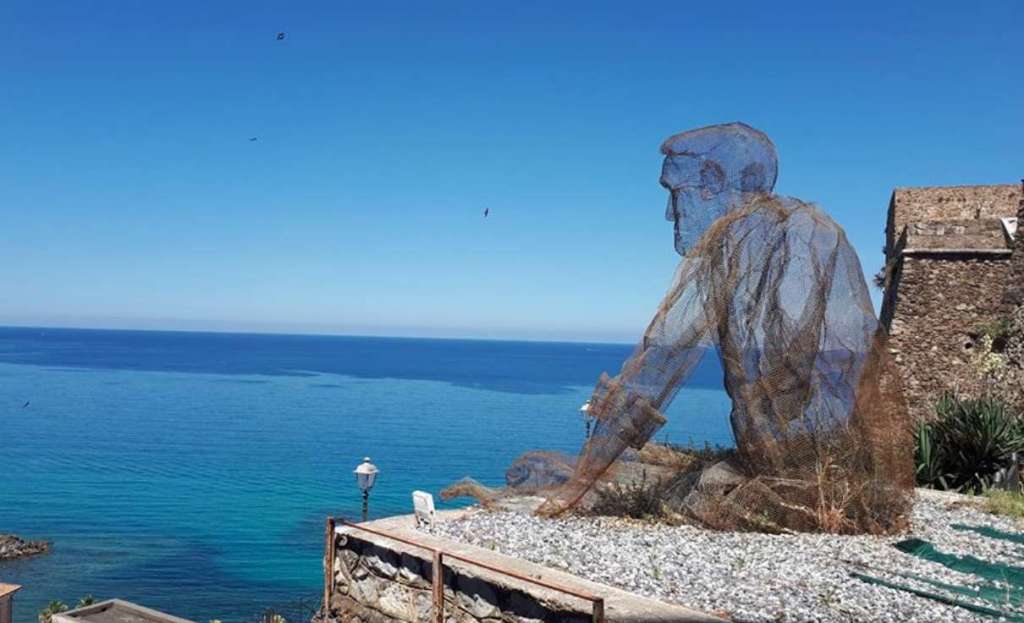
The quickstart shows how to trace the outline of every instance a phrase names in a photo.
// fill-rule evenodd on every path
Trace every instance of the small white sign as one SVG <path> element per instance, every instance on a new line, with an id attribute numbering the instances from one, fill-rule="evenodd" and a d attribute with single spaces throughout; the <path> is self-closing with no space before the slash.
<path id="1" fill-rule="evenodd" d="M 418 527 L 426 526 L 433 527 L 436 514 L 433 496 L 427 492 L 419 491 L 414 491 L 412 494 L 416 522 Z"/>

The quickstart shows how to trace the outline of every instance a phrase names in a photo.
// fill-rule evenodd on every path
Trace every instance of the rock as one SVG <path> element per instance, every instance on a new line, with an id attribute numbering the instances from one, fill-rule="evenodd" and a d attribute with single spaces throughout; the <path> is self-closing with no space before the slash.
<path id="1" fill-rule="evenodd" d="M 526 493 L 558 486 L 567 482 L 574 472 L 574 459 L 556 452 L 534 451 L 524 454 L 515 460 L 506 472 L 506 484 L 520 493 Z"/>
<path id="2" fill-rule="evenodd" d="M 49 542 L 39 540 L 31 541 L 27 541 L 13 534 L 0 534 L 0 561 L 17 559 L 42 554 L 49 552 L 51 545 Z"/>
<path id="3" fill-rule="evenodd" d="M 737 486 L 747 480 L 747 477 L 733 464 L 729 461 L 720 461 L 701 471 L 696 486 L 701 489 L 730 489 Z"/>

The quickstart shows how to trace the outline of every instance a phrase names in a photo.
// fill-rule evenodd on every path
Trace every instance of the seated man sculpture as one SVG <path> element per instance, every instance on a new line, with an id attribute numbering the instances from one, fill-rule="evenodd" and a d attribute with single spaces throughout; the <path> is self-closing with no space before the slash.
<path id="1" fill-rule="evenodd" d="M 540 510 L 551 515 L 575 506 L 627 448 L 641 448 L 665 422 L 663 412 L 709 348 L 716 349 L 724 371 L 724 387 L 732 401 L 730 420 L 737 450 L 732 470 L 742 482 L 731 489 L 734 513 L 760 517 L 783 529 L 886 532 L 902 528 L 913 484 L 912 460 L 913 446 L 907 414 L 857 256 L 840 227 L 816 205 L 772 194 L 777 173 L 776 148 L 764 133 L 738 122 L 692 130 L 668 138 L 660 148 L 665 157 L 660 181 L 670 194 L 665 218 L 674 222 L 676 252 L 683 256 L 671 286 L 633 354 L 614 378 L 600 377 L 589 404 L 597 424 L 570 477 Z"/>

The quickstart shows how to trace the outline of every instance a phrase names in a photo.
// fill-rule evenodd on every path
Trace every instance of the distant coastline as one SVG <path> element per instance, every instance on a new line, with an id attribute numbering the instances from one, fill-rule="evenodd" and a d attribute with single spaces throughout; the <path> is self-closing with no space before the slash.
<path id="1" fill-rule="evenodd" d="M 548 331 L 527 335 L 521 332 L 505 331 L 466 331 L 434 329 L 415 327 L 393 327 L 383 330 L 367 327 L 355 327 L 343 329 L 287 327 L 273 328 L 221 328 L 199 323 L 195 327 L 187 326 L 139 325 L 117 326 L 113 323 L 81 324 L 22 324 L 8 320 L 0 322 L 0 330 L 11 329 L 42 331 L 82 331 L 169 334 L 192 334 L 293 337 L 307 337 L 371 339 L 471 341 L 523 343 L 582 344 L 625 346 L 633 346 L 641 336 L 643 327 L 639 325 L 634 336 L 633 331 L 613 330 L 599 331 L 571 336 L 564 331 Z"/>

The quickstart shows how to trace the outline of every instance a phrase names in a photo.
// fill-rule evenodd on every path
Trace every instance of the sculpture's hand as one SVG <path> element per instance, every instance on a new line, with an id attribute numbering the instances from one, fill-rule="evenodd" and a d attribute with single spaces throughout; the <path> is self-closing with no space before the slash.
<path id="1" fill-rule="evenodd" d="M 645 397 L 637 393 L 628 391 L 619 378 L 610 378 L 606 375 L 602 375 L 592 396 L 591 413 L 596 418 L 596 425 L 578 462 L 572 479 L 552 496 L 538 512 L 542 514 L 554 515 L 560 513 L 576 504 L 628 446 L 640 449 L 665 422 L 664 416 L 650 405 Z"/>
<path id="2" fill-rule="evenodd" d="M 613 378 L 602 375 L 591 397 L 589 413 L 597 423 L 582 452 L 572 479 L 552 496 L 538 512 L 545 514 L 557 514 L 575 505 L 621 454 L 628 447 L 640 449 L 664 423 L 665 419 L 659 411 L 685 383 L 704 352 L 701 346 L 709 335 L 713 316 L 708 310 L 707 295 L 709 284 L 715 283 L 716 276 L 701 257 L 686 257 L 680 264 L 671 288 L 659 307 L 636 351 L 623 365 L 621 373 Z"/>

